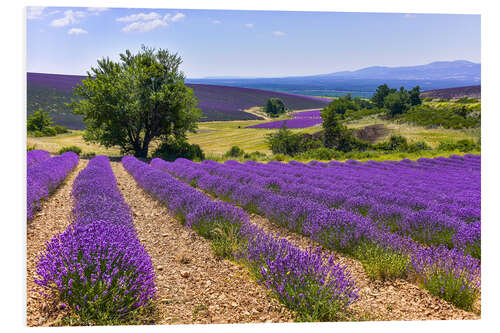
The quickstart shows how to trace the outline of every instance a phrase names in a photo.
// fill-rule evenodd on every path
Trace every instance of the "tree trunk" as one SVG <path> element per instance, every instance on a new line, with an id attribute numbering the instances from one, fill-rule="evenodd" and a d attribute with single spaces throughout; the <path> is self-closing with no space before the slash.
<path id="1" fill-rule="evenodd" d="M 152 139 L 146 138 L 145 138 L 143 142 L 142 147 L 139 145 L 140 146 L 136 148 L 135 155 L 136 157 L 147 158 L 149 148 L 149 144 L 151 140 Z"/>

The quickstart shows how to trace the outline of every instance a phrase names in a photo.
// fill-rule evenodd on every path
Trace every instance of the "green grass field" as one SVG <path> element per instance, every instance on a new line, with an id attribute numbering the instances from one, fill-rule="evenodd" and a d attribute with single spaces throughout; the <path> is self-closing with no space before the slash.
<path id="1" fill-rule="evenodd" d="M 217 155 L 222 154 L 229 150 L 232 146 L 237 145 L 246 152 L 250 152 L 259 151 L 267 154 L 271 154 L 266 142 L 266 135 L 277 132 L 277 129 L 269 129 L 247 128 L 244 127 L 262 123 L 269 122 L 269 120 L 264 121 L 230 121 L 210 122 L 200 123 L 198 133 L 193 133 L 188 135 L 189 142 L 200 145 L 204 152 L 208 154 Z M 313 127 L 301 129 L 293 129 L 292 131 L 300 133 L 313 133 L 321 130 L 321 124 Z"/>
<path id="2" fill-rule="evenodd" d="M 187 134 L 190 143 L 198 144 L 208 157 L 220 157 L 234 145 L 238 146 L 248 153 L 256 151 L 271 155 L 266 142 L 266 135 L 277 132 L 277 129 L 266 129 L 244 128 L 248 126 L 270 121 L 269 120 L 253 121 L 224 121 L 199 123 L 199 132 Z M 442 141 L 455 141 L 463 139 L 471 139 L 475 141 L 480 137 L 480 129 L 457 130 L 440 128 L 427 128 L 405 124 L 400 124 L 384 120 L 372 116 L 346 123 L 349 128 L 360 128 L 375 124 L 384 124 L 391 131 L 378 141 L 383 141 L 393 134 L 401 135 L 407 138 L 409 142 L 424 141 L 434 148 Z M 62 147 L 75 145 L 81 148 L 83 154 L 93 153 L 111 156 L 120 156 L 120 151 L 118 147 L 106 148 L 96 144 L 85 143 L 82 137 L 83 131 L 74 130 L 70 133 L 64 134 L 53 137 L 27 137 L 27 145 L 46 150 L 52 153 L 57 153 Z M 441 154 L 437 152 L 424 152 L 418 155 L 406 153 L 387 154 L 373 159 L 384 159 L 382 160 L 408 158 L 413 159 L 424 156 L 431 157 L 445 154 Z M 302 129 L 293 129 L 292 131 L 300 133 L 313 133 L 322 129 L 321 124 L 313 127 Z M 150 153 L 154 150 L 154 142 L 150 148 Z M 278 119 L 288 118 L 286 116 L 282 116 Z M 448 151 L 448 155 L 454 153 Z"/>
<path id="3" fill-rule="evenodd" d="M 71 130 L 71 133 L 62 134 L 50 137 L 27 137 L 27 146 L 31 147 L 35 146 L 35 148 L 45 150 L 53 154 L 57 153 L 62 147 L 73 146 L 79 146 L 82 150 L 82 154 L 95 153 L 96 155 L 121 156 L 120 151 L 118 147 L 107 148 L 96 144 L 87 143 L 82 139 L 83 131 L 81 130 Z"/>
<path id="4" fill-rule="evenodd" d="M 361 119 L 346 123 L 349 128 L 362 128 L 369 125 L 380 124 L 384 124 L 390 131 L 386 136 L 379 139 L 378 141 L 384 141 L 391 135 L 400 135 L 406 137 L 409 142 L 424 141 L 434 148 L 438 146 L 440 141 L 456 141 L 464 139 L 470 139 L 476 141 L 481 137 L 480 128 L 454 130 L 456 129 L 446 129 L 441 127 L 433 128 L 428 128 L 421 126 L 410 125 L 405 123 L 397 123 L 377 118 L 375 116 L 371 116 Z"/>

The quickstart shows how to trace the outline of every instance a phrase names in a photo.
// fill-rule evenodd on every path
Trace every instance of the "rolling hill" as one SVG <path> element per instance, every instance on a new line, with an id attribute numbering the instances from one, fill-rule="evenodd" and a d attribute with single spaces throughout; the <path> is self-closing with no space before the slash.
<path id="1" fill-rule="evenodd" d="M 421 97 L 426 98 L 426 97 L 439 98 L 460 98 L 464 97 L 475 98 L 481 98 L 481 88 L 480 84 L 475 86 L 471 86 L 451 88 L 433 90 L 425 91 L 421 92 Z"/>
<path id="2" fill-rule="evenodd" d="M 254 89 L 225 86 L 201 84 L 186 84 L 194 89 L 194 93 L 199 102 L 198 106 L 202 109 L 203 115 L 202 121 L 252 120 L 263 119 L 256 115 L 242 111 L 255 106 L 262 106 L 271 97 L 281 98 L 289 109 L 303 109 L 322 108 L 328 104 L 330 100 L 307 96 Z M 55 123 L 73 129 L 83 129 L 85 126 L 80 116 L 72 114 L 69 108 L 65 106 L 73 97 L 72 90 L 85 76 L 36 73 L 27 73 L 27 111 L 29 115 L 40 107 L 49 112 Z"/>

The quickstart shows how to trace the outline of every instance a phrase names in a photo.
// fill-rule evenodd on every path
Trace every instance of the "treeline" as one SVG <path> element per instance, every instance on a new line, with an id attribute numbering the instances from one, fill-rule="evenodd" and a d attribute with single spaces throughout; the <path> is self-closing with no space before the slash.
<path id="1" fill-rule="evenodd" d="M 404 122 L 416 125 L 428 127 L 441 127 L 453 129 L 475 128 L 480 126 L 481 122 L 481 116 L 480 114 L 481 106 L 477 99 L 468 98 L 466 97 L 453 101 L 448 100 L 435 103 L 430 103 L 433 99 L 426 99 L 423 101 L 420 97 L 420 88 L 417 86 L 410 90 L 406 90 L 403 86 L 399 90 L 390 88 L 385 84 L 378 87 L 375 93 L 370 100 L 358 98 L 352 98 L 350 94 L 335 100 L 329 105 L 339 116 L 341 120 L 347 121 L 356 120 L 373 115 L 383 116 L 387 119 L 399 122 Z"/>
<path id="2" fill-rule="evenodd" d="M 426 126 L 439 124 L 446 127 L 445 125 L 472 127 L 477 125 L 475 118 L 470 116 L 470 112 L 467 106 L 454 105 L 453 108 L 438 108 L 422 104 L 419 87 L 407 90 L 402 87 L 398 90 L 390 88 L 386 85 L 380 85 L 371 100 L 352 98 L 349 94 L 333 101 L 325 108 L 321 112 L 323 131 L 317 136 L 295 133 L 283 126 L 277 133 L 267 135 L 268 148 L 275 154 L 282 154 L 290 156 L 299 156 L 303 159 L 319 159 L 323 160 L 339 158 L 341 154 L 360 152 L 398 152 L 415 153 L 432 149 L 426 142 L 422 141 L 411 143 L 401 136 L 391 136 L 387 141 L 375 144 L 358 139 L 354 134 L 352 129 L 348 129 L 344 122 L 353 118 L 353 116 L 361 114 L 365 115 L 381 113 L 392 119 L 401 119 L 417 123 L 425 122 Z M 462 140 L 457 142 L 449 142 L 441 143 L 437 150 L 456 150 L 467 152 L 474 150 L 480 150 L 480 142 L 476 143 L 470 140 Z M 443 115 L 446 115 L 446 121 L 443 121 Z"/>

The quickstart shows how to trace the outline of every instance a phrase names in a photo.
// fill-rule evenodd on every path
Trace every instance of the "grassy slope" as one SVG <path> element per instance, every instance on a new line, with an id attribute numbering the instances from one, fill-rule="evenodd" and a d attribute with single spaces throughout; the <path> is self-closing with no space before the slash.
<path id="1" fill-rule="evenodd" d="M 98 155 L 101 154 L 111 156 L 121 156 L 120 153 L 119 148 L 115 147 L 109 148 L 95 144 L 91 144 L 85 143 L 82 137 L 84 131 L 80 130 L 72 130 L 72 132 L 51 137 L 27 137 L 27 145 L 30 146 L 36 145 L 36 149 L 42 149 L 54 154 L 58 152 L 62 147 L 75 145 L 81 148 L 83 154 L 94 152 Z"/>
<path id="2" fill-rule="evenodd" d="M 230 149 L 232 145 L 237 145 L 247 152 L 259 151 L 267 154 L 271 153 L 266 144 L 266 135 L 270 133 L 274 133 L 278 131 L 277 129 L 266 129 L 244 128 L 244 127 L 269 121 L 234 121 L 230 122 L 208 122 L 199 124 L 199 132 L 188 136 L 190 143 L 198 144 L 207 154 L 218 155 L 223 153 Z M 320 130 L 322 126 L 318 125 L 310 128 L 300 129 L 293 129 L 294 132 L 305 133 L 313 133 Z"/>
<path id="3" fill-rule="evenodd" d="M 480 129 L 464 129 L 460 130 L 440 128 L 426 128 L 422 126 L 416 126 L 403 123 L 396 123 L 371 117 L 368 117 L 347 123 L 348 128 L 361 128 L 369 125 L 378 124 L 383 124 L 390 129 L 390 133 L 386 137 L 382 137 L 380 141 L 384 141 L 392 134 L 405 136 L 410 142 L 424 141 L 434 148 L 438 146 L 440 142 L 449 140 L 454 141 L 465 139 L 471 139 L 475 141 L 480 137 Z"/>
<path id="4" fill-rule="evenodd" d="M 226 152 L 232 145 L 238 145 L 247 152 L 259 151 L 271 155 L 266 143 L 266 135 L 278 131 L 269 129 L 249 129 L 244 127 L 268 121 L 220 121 L 200 123 L 198 133 L 188 135 L 190 143 L 199 144 L 208 155 L 219 156 Z M 433 147 L 437 146 L 439 142 L 449 140 L 472 139 L 477 140 L 480 135 L 480 129 L 457 130 L 438 128 L 433 129 L 385 121 L 371 117 L 347 123 L 350 128 L 358 128 L 377 123 L 383 123 L 391 130 L 390 134 L 399 134 L 407 137 L 409 141 L 424 141 Z M 61 147 L 75 145 L 83 149 L 83 153 L 93 152 L 97 154 L 105 154 L 111 156 L 120 156 L 119 148 L 114 147 L 109 149 L 95 144 L 86 144 L 82 138 L 83 131 L 75 131 L 67 134 L 59 135 L 55 137 L 27 138 L 27 144 L 31 146 L 36 145 L 36 149 L 43 149 L 55 154 Z M 385 155 L 380 158 L 386 160 L 391 159 L 412 158 L 438 156 L 430 152 L 424 155 L 404 154 L 399 153 Z M 302 133 L 313 133 L 321 129 L 321 124 L 310 128 L 292 130 Z"/>

